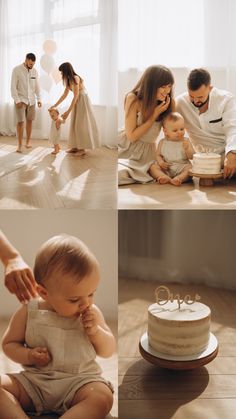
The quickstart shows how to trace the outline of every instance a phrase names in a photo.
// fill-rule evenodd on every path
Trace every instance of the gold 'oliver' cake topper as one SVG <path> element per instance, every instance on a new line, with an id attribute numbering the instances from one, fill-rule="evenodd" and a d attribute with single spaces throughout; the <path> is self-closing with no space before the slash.
<path id="1" fill-rule="evenodd" d="M 178 304 L 178 309 L 180 309 L 181 304 L 185 303 L 189 305 L 193 304 L 197 301 L 201 299 L 201 297 L 197 294 L 196 293 L 194 299 L 192 299 L 190 295 L 185 295 L 182 300 L 179 294 L 174 295 L 174 294 L 170 292 L 169 288 L 165 286 L 161 286 L 157 288 L 156 287 L 155 294 L 157 304 L 161 305 L 165 305 L 168 301 L 174 302 L 172 301 L 177 300 Z M 164 293 L 164 297 L 159 296 L 162 293 Z"/>

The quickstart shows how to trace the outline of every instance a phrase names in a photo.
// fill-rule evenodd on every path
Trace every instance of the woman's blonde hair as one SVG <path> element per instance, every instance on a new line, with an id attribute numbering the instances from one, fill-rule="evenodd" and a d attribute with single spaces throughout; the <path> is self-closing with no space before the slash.
<path id="1" fill-rule="evenodd" d="M 61 234 L 51 238 L 43 244 L 37 253 L 34 268 L 34 275 L 37 283 L 42 283 L 50 277 L 53 273 L 58 272 L 66 274 L 70 274 L 79 281 L 92 272 L 94 265 L 98 263 L 95 257 L 86 245 L 76 237 L 65 234 Z"/>

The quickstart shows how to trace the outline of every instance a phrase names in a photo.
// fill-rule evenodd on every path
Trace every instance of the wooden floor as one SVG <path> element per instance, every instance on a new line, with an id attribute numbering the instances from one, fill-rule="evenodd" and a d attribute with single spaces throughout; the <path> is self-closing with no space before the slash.
<path id="1" fill-rule="evenodd" d="M 16 139 L 13 137 L 6 137 L 0 136 L 0 151 L 3 155 L 0 159 L 0 172 L 4 173 L 0 178 L 0 209 L 26 209 L 49 208 L 72 208 L 95 209 L 115 209 L 117 206 L 116 168 L 117 164 L 117 151 L 104 147 L 94 150 L 88 150 L 85 157 L 68 154 L 62 151 L 56 156 L 51 155 L 51 149 L 48 140 L 32 140 L 33 149 L 24 149 L 22 154 L 15 153 L 16 147 Z M 10 173 L 6 170 L 5 172 L 1 170 L 4 166 L 7 169 L 11 169 Z M 22 161 L 28 157 L 28 162 L 22 165 Z M 66 149 L 66 144 L 62 144 L 62 148 Z"/>
<path id="2" fill-rule="evenodd" d="M 214 186 L 210 187 L 205 187 L 199 186 L 199 180 L 195 177 L 194 180 L 177 187 L 170 185 L 160 185 L 156 183 L 150 183 L 145 185 L 139 184 L 133 184 L 119 187 L 118 192 L 118 208 L 121 209 L 236 209 L 236 179 L 226 180 L 219 180 L 215 182 Z"/>
<path id="3" fill-rule="evenodd" d="M 154 302 L 154 290 L 159 284 L 153 282 L 121 279 L 119 283 L 119 419 L 126 419 L 231 419 L 236 418 L 236 335 L 235 331 L 236 325 L 236 292 L 201 286 L 167 285 L 173 292 L 178 291 L 181 295 L 198 293 L 202 297 L 201 301 L 211 307 L 212 313 L 211 331 L 215 334 L 219 343 L 219 354 L 212 362 L 198 369 L 189 371 L 169 371 L 150 364 L 140 356 L 138 348 L 139 338 L 147 329 L 147 306 Z"/>
<path id="4" fill-rule="evenodd" d="M 110 419 L 118 419 L 118 396 L 117 392 L 118 382 L 118 358 L 117 353 L 114 353 L 112 357 L 106 359 L 98 357 L 97 360 L 102 369 L 104 377 L 109 380 L 113 384 L 115 392 L 114 393 L 114 403 L 110 414 L 105 418 Z M 9 372 L 17 372 L 21 370 L 20 366 L 7 358 L 0 348 L 0 375 Z M 8 322 L 7 320 L 0 319 L 0 341 L 3 333 L 6 329 Z M 114 321 L 111 322 L 107 322 L 113 333 L 117 339 L 117 325 Z M 55 415 L 43 415 L 36 418 L 43 419 L 55 419 L 59 417 Z M 36 417 L 32 416 L 32 419 Z"/>

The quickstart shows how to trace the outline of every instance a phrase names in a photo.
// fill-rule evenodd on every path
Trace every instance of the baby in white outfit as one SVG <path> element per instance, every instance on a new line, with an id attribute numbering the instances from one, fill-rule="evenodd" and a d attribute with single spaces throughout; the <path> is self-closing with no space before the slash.
<path id="1" fill-rule="evenodd" d="M 65 123 L 65 121 L 59 114 L 59 113 L 58 109 L 54 108 L 48 110 L 51 118 L 52 119 L 50 132 L 49 139 L 52 142 L 54 146 L 54 151 L 50 154 L 56 154 L 60 151 L 60 147 L 59 143 L 61 134 L 61 129 L 60 127 L 62 123 Z"/>
<path id="2" fill-rule="evenodd" d="M 115 348 L 115 339 L 105 321 L 102 312 L 93 302 L 94 295 L 100 280 L 99 266 L 95 257 L 85 244 L 75 237 L 66 235 L 60 235 L 51 238 L 40 248 L 35 261 L 34 273 L 37 284 L 37 290 L 40 297 L 21 307 L 15 314 L 11 320 L 2 342 L 4 352 L 12 360 L 23 365 L 24 370 L 19 373 L 7 374 L 0 377 L 0 383 L 1 419 L 13 418 L 22 419 L 29 418 L 24 413 L 36 414 L 57 413 L 63 418 L 103 419 L 111 409 L 113 400 L 112 391 L 112 385 L 101 376 L 101 370 L 95 359 L 97 355 L 104 357 L 111 356 Z"/>
<path id="3" fill-rule="evenodd" d="M 192 159 L 194 151 L 190 141 L 184 137 L 185 133 L 184 119 L 178 112 L 172 112 L 163 119 L 163 130 L 166 138 L 161 139 L 157 148 L 156 161 L 150 168 L 150 174 L 161 184 L 171 183 L 176 186 L 178 186 L 189 179 L 189 171 L 191 168 L 191 164 L 190 159 Z"/>

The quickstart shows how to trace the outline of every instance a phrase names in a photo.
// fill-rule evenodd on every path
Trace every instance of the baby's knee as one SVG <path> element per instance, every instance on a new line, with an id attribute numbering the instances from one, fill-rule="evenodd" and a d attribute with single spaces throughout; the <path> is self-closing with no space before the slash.
<path id="1" fill-rule="evenodd" d="M 95 400 L 94 401 L 98 407 L 101 412 L 104 412 L 105 415 L 109 413 L 112 407 L 113 403 L 113 396 L 112 392 L 108 389 L 105 390 L 107 391 L 99 391 L 95 396 Z"/>

